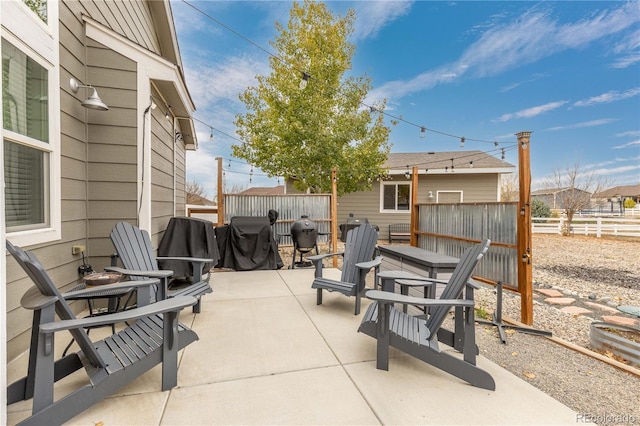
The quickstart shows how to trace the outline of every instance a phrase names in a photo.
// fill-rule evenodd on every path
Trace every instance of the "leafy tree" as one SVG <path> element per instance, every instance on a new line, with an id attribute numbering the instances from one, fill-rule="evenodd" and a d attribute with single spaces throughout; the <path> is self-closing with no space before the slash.
<path id="1" fill-rule="evenodd" d="M 635 208 L 636 204 L 636 202 L 631 198 L 626 198 L 624 202 L 624 208 L 631 209 Z"/>
<path id="2" fill-rule="evenodd" d="M 551 209 L 541 200 L 537 198 L 532 198 L 531 205 L 531 211 L 532 217 L 536 218 L 546 218 L 551 217 Z"/>
<path id="3" fill-rule="evenodd" d="M 385 125 L 383 112 L 386 100 L 373 107 L 364 109 L 362 103 L 371 87 L 370 77 L 344 76 L 350 69 L 355 46 L 347 40 L 353 30 L 355 11 L 349 10 L 344 17 L 334 16 L 324 3 L 305 0 L 303 4 L 293 3 L 287 27 L 276 22 L 278 37 L 269 43 L 278 54 L 270 58 L 271 74 L 257 76 L 258 87 L 249 87 L 239 96 L 248 112 L 236 115 L 237 132 L 245 142 L 233 146 L 233 154 L 260 168 L 270 177 L 281 176 L 294 179 L 294 185 L 298 190 L 316 192 L 329 192 L 332 186 L 330 170 L 336 166 L 338 173 L 338 194 L 371 189 L 371 182 L 378 176 L 386 174 L 382 167 L 389 150 L 388 139 L 390 128 Z M 301 83 L 302 79 L 307 84 L 305 89 Z"/>

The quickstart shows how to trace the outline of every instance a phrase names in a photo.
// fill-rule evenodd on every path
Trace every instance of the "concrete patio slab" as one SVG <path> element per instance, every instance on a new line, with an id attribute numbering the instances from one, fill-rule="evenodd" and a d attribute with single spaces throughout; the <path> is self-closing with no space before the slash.
<path id="1" fill-rule="evenodd" d="M 200 341 L 185 348 L 182 362 L 190 367 L 179 369 L 179 386 L 191 386 L 230 380 L 335 365 L 339 363 L 318 331 L 292 295 L 288 297 L 281 297 L 229 300 L 203 303 L 202 313 L 196 315 L 193 327 L 199 333 Z"/>
<path id="2" fill-rule="evenodd" d="M 173 391 L 161 424 L 166 425 L 254 425 L 267 424 L 290 425 L 335 425 L 380 424 L 359 391 L 342 368 L 336 366 L 330 367 L 248 378 L 201 386 L 181 388 Z"/>
<path id="3" fill-rule="evenodd" d="M 375 362 L 359 363 L 345 366 L 345 368 L 372 407 L 376 415 L 383 424 L 466 425 L 567 425 L 576 423 L 576 414 L 567 407 L 503 369 L 481 357 L 478 361 L 478 365 L 490 373 L 496 381 L 496 391 L 490 391 L 474 387 L 440 370 L 409 356 L 400 356 L 390 360 L 389 371 L 376 370 Z"/>
<path id="4" fill-rule="evenodd" d="M 476 388 L 427 364 L 393 350 L 388 372 L 375 368 L 375 340 L 356 332 L 363 315 L 353 316 L 354 299 L 326 292 L 323 305 L 315 305 L 315 291 L 310 289 L 314 270 L 294 270 L 214 273 L 212 278 L 213 293 L 203 297 L 202 312 L 196 315 L 184 310 L 179 320 L 193 328 L 201 338 L 179 353 L 178 387 L 166 392 L 160 391 L 161 369 L 157 367 L 136 380 L 132 384 L 72 419 L 68 424 L 143 425 L 230 424 L 278 425 L 305 424 L 491 424 L 496 425 L 529 424 L 576 424 L 576 413 L 511 373 L 479 356 L 478 363 L 494 377 L 497 388 L 495 392 Z M 8 424 L 13 425 L 28 416 L 30 401 L 8 407 Z M 26 355 L 8 364 L 8 383 L 26 372 Z M 80 371 L 56 385 L 56 398 L 84 377 Z M 60 353 L 69 340 L 67 332 L 56 335 L 56 352 Z M 91 331 L 92 338 L 109 332 L 108 328 Z M 339 276 L 339 270 L 326 271 Z M 363 299 L 363 312 L 369 302 Z"/>

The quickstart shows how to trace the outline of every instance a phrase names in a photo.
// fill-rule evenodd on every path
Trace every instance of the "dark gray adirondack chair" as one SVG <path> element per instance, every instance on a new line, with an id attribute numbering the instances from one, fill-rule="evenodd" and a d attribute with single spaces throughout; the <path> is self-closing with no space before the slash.
<path id="1" fill-rule="evenodd" d="M 28 369 L 28 375 L 7 387 L 7 404 L 33 399 L 32 416 L 19 423 L 27 425 L 61 424 L 135 380 L 145 372 L 162 363 L 162 390 L 169 390 L 177 385 L 177 352 L 198 339 L 197 334 L 177 321 L 180 310 L 196 303 L 195 298 L 187 296 L 178 297 L 141 307 L 112 314 L 80 319 L 76 317 L 65 300 L 66 295 L 79 296 L 93 290 L 83 290 L 61 294 L 35 256 L 30 252 L 22 250 L 7 241 L 5 246 L 35 284 L 22 298 L 21 303 L 23 307 L 34 311 Z M 54 383 L 84 367 L 90 381 L 54 402 Z M 80 348 L 79 352 L 54 360 L 54 332 L 68 330 Z M 84 328 L 125 322 L 132 324 L 115 334 L 99 341 L 91 341 Z M 142 288 L 157 284 L 157 280 L 138 281 L 106 285 L 103 288 L 134 287 Z"/>
<path id="2" fill-rule="evenodd" d="M 312 288 L 317 289 L 317 305 L 322 304 L 322 290 L 336 291 L 347 296 L 355 296 L 355 315 L 360 314 L 361 296 L 365 289 L 365 279 L 368 272 L 374 267 L 377 271 L 382 260 L 381 256 L 373 259 L 378 233 L 370 224 L 363 224 L 349 231 L 346 238 L 344 252 L 324 254 L 306 258 L 315 264 L 315 278 L 312 284 Z M 328 257 L 342 255 L 343 259 L 342 275 L 339 281 L 323 277 L 323 269 L 322 260 Z"/>
<path id="3" fill-rule="evenodd" d="M 443 291 L 439 299 L 428 299 L 382 291 L 374 290 L 367 292 L 366 297 L 377 302 L 370 305 L 364 316 L 358 331 L 377 339 L 377 369 L 388 370 L 389 356 L 389 346 L 394 347 L 425 362 L 466 381 L 471 385 L 495 391 L 495 382 L 489 374 L 476 366 L 477 347 L 475 343 L 473 284 L 469 282 L 474 268 L 487 251 L 491 240 L 486 240 L 479 244 L 466 250 Z M 394 307 L 394 304 L 404 304 L 429 308 L 430 314 L 425 320 L 423 315 L 414 316 Z M 441 327 L 451 308 L 455 308 L 455 323 L 453 332 Z M 461 358 L 439 348 L 439 341 L 463 353 Z M 465 297 L 461 298 L 466 285 Z"/>
<path id="4" fill-rule="evenodd" d="M 114 266 L 105 267 L 105 270 L 118 272 L 128 276 L 132 279 L 141 279 L 156 278 L 160 280 L 160 285 L 157 292 L 156 300 L 163 300 L 170 297 L 184 295 L 196 297 L 197 301 L 193 308 L 193 313 L 199 313 L 201 309 L 200 297 L 204 294 L 213 292 L 209 283 L 210 275 L 207 270 L 203 278 L 203 264 L 214 262 L 212 259 L 181 257 L 156 257 L 148 232 L 125 222 L 120 222 L 115 225 L 110 235 L 111 240 L 125 269 Z M 161 270 L 157 262 L 167 260 L 191 262 L 194 275 L 191 284 L 174 289 L 170 289 L 170 280 L 174 273 L 170 270 Z"/>

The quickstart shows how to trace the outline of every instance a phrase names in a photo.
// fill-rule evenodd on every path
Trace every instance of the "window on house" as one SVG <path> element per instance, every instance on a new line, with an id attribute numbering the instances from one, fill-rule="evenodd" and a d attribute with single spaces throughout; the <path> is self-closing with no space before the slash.
<path id="1" fill-rule="evenodd" d="M 52 150 L 49 140 L 48 70 L 15 46 L 2 38 L 2 72 L 3 134 L 5 194 L 5 212 L 7 233 L 50 226 L 49 217 L 50 155 Z"/>
<path id="2" fill-rule="evenodd" d="M 411 184 L 389 183 L 384 183 L 382 186 L 381 207 L 381 211 L 389 212 L 410 211 Z"/>

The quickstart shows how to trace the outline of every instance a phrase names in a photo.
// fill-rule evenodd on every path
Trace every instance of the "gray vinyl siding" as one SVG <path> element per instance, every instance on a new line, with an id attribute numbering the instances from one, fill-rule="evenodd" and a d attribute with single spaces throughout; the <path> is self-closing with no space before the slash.
<path id="1" fill-rule="evenodd" d="M 418 203 L 429 203 L 428 192 L 432 191 L 436 195 L 437 191 L 462 191 L 464 203 L 486 202 L 494 202 L 498 200 L 498 174 L 479 174 L 457 174 L 420 176 L 418 184 Z M 371 191 L 362 191 L 344 195 L 338 199 L 338 224 L 345 223 L 350 213 L 359 218 L 366 217 L 371 224 L 377 225 L 380 229 L 380 238 L 384 240 L 388 239 L 388 225 L 395 223 L 410 223 L 410 211 L 394 213 L 380 213 L 380 199 L 381 183 L 376 181 Z M 411 183 L 402 176 L 394 178 L 388 182 Z"/>
<path id="2" fill-rule="evenodd" d="M 120 54 L 90 39 L 87 39 L 87 75 L 92 85 L 96 86 L 102 99 L 109 107 L 109 111 L 89 111 L 87 115 L 88 120 L 87 141 L 88 150 L 87 167 L 88 171 L 87 212 L 88 241 L 87 246 L 95 270 L 102 270 L 110 261 L 110 256 L 114 250 L 109 239 L 109 231 L 99 234 L 91 232 L 93 226 L 99 226 L 105 232 L 105 222 L 110 223 L 111 227 L 121 220 L 137 223 L 137 184 L 138 176 L 137 153 L 137 82 L 136 63 Z"/>
<path id="3" fill-rule="evenodd" d="M 77 270 L 82 261 L 81 255 L 71 255 L 71 247 L 78 244 L 87 246 L 88 259 L 95 270 L 101 270 L 109 261 L 109 255 L 114 251 L 107 235 L 117 220 L 137 221 L 136 77 L 135 63 L 85 37 L 84 14 L 153 53 L 162 54 L 149 4 L 143 1 L 74 1 L 61 0 L 59 4 L 60 70 L 61 236 L 60 240 L 29 247 L 38 257 L 56 285 L 64 291 L 77 284 L 81 280 Z M 32 284 L 12 258 L 8 255 L 6 276 L 7 282 L 7 357 L 9 361 L 21 354 L 29 347 L 32 312 L 20 307 L 20 299 Z M 90 94 L 84 88 L 76 95 L 70 90 L 68 81 L 71 76 L 96 86 L 102 99 L 111 109 L 106 112 L 89 111 L 79 104 Z M 166 211 L 160 219 L 154 219 L 158 224 L 168 220 Z M 78 311 L 84 309 L 84 304 L 77 302 L 73 308 Z M 163 191 L 160 201 L 165 202 L 166 197 Z M 169 215 L 174 210 L 171 203 Z"/>
<path id="4" fill-rule="evenodd" d="M 175 195 L 175 205 L 174 216 L 186 216 L 186 149 L 183 141 L 175 144 L 176 153 L 175 162 L 175 186 L 176 190 Z"/>
<path id="5" fill-rule="evenodd" d="M 152 110 L 151 128 L 152 132 L 151 157 L 151 210 L 152 214 L 150 234 L 154 247 L 157 247 L 170 219 L 174 213 L 173 190 L 174 175 L 173 162 L 174 152 L 173 121 L 165 119 L 164 112 L 159 108 Z"/>

